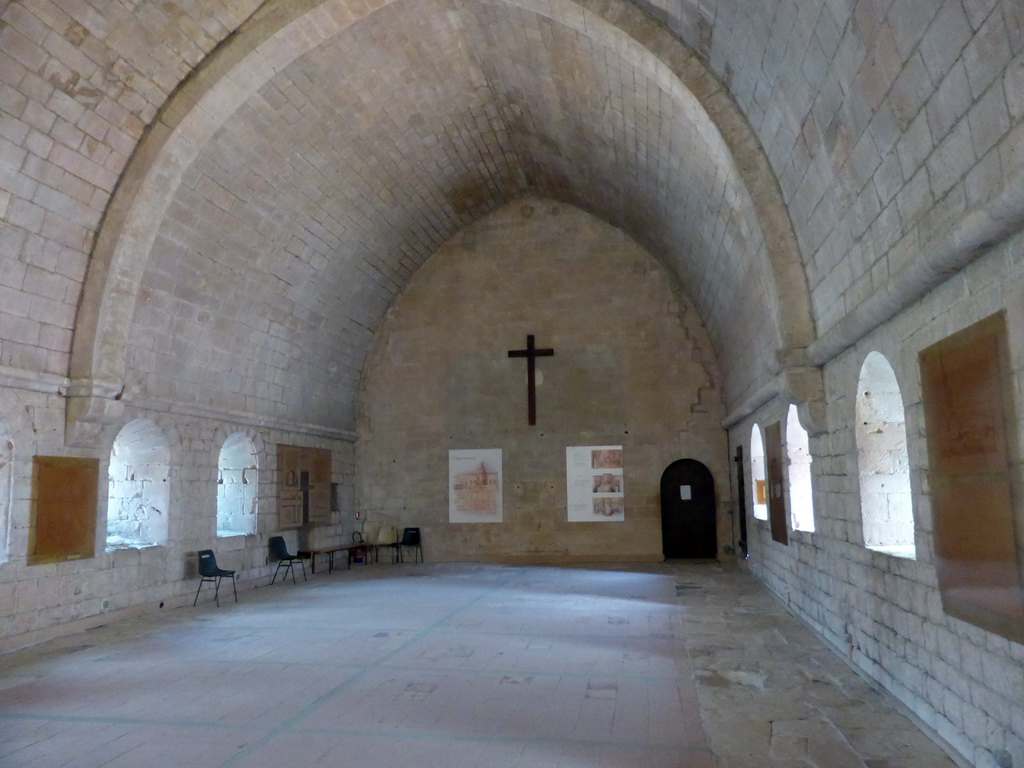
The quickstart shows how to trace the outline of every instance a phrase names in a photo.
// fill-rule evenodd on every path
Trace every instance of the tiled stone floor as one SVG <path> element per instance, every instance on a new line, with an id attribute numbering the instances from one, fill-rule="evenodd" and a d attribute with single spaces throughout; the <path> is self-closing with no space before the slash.
<path id="1" fill-rule="evenodd" d="M 305 584 L 240 589 L 239 604 L 202 595 L 200 604 L 109 625 L 0 657 L 0 764 L 6 768 L 135 768 L 228 766 L 490 768 L 951 768 L 954 764 L 882 695 L 871 689 L 749 577 L 737 570 L 709 564 L 558 568 L 431 564 L 365 567 L 314 576 Z"/>

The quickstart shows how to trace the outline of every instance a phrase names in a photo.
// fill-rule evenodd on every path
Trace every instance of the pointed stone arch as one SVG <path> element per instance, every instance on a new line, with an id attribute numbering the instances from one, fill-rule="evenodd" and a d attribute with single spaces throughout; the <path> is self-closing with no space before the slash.
<path id="1" fill-rule="evenodd" d="M 140 143 L 118 185 L 92 253 L 72 349 L 67 411 L 67 444 L 92 445 L 100 425 L 115 423 L 123 411 L 122 395 L 131 398 L 133 382 L 126 382 L 126 348 L 143 276 L 158 229 L 183 178 L 200 151 L 237 108 L 282 69 L 334 35 L 399 0 L 369 4 L 347 0 L 270 0 L 203 62 L 166 103 Z M 500 0 L 504 4 L 550 18 L 618 54 L 657 62 L 657 78 L 675 79 L 699 104 L 703 131 L 726 147 L 725 173 L 737 179 L 735 201 L 752 211 L 750 231 L 743 229 L 738 247 L 749 251 L 749 260 L 757 265 L 755 278 L 765 284 L 766 316 L 755 320 L 772 329 L 776 356 L 769 349 L 758 362 L 756 379 L 730 394 L 732 401 L 754 402 L 785 368 L 804 365 L 802 351 L 815 336 L 806 280 L 793 230 L 777 181 L 753 132 L 723 84 L 712 73 L 703 56 L 627 0 Z M 623 222 L 640 234 L 646 227 L 642 215 Z"/>

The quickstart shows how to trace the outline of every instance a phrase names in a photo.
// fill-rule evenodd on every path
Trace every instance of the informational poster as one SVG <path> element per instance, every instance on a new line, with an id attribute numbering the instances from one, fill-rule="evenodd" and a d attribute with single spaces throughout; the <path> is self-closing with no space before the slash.
<path id="1" fill-rule="evenodd" d="M 568 522 L 607 522 L 624 520 L 624 498 L 622 446 L 566 447 L 566 466 Z"/>
<path id="2" fill-rule="evenodd" d="M 462 449 L 449 451 L 449 522 L 454 523 L 502 523 L 502 449 Z"/>

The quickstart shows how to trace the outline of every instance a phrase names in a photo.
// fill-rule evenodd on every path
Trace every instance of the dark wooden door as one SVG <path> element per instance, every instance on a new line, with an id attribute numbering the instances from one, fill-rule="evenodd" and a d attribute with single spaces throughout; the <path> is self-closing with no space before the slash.
<path id="1" fill-rule="evenodd" d="M 661 480 L 661 496 L 663 551 L 666 558 L 715 558 L 718 554 L 714 483 L 712 474 L 704 464 L 692 459 L 682 459 L 671 464 L 663 473 Z"/>
<path id="2" fill-rule="evenodd" d="M 740 534 L 738 545 L 745 559 L 748 555 L 746 508 L 745 472 L 744 463 L 744 453 L 742 445 L 737 445 L 734 460 L 736 464 L 737 470 L 738 516 L 740 523 Z"/>
<path id="3" fill-rule="evenodd" d="M 300 471 L 300 487 L 302 494 L 302 521 L 304 525 L 310 522 L 310 493 L 311 489 L 310 480 L 310 475 L 308 471 Z"/>

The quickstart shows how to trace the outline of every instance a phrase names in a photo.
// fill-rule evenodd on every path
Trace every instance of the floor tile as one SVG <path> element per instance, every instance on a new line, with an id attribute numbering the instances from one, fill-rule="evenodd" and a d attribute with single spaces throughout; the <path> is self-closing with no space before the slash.
<path id="1" fill-rule="evenodd" d="M 239 601 L 211 602 L 115 623 L 0 657 L 0 764 L 7 768 L 222 768 L 274 766 L 505 768 L 846 768 L 949 768 L 954 764 L 896 708 L 892 700 L 872 689 L 745 573 L 715 564 L 668 564 L 564 568 L 470 565 L 378 565 L 241 591 Z"/>

